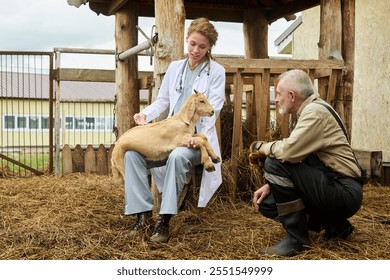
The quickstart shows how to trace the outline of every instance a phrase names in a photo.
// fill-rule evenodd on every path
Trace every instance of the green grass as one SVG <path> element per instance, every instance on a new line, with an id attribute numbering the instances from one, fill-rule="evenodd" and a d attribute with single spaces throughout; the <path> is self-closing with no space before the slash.
<path id="1" fill-rule="evenodd" d="M 49 169 L 49 155 L 47 152 L 35 153 L 20 151 L 19 152 L 3 153 L 7 156 L 19 162 L 32 168 L 46 173 Z M 2 170 L 4 174 L 5 172 L 13 174 L 30 174 L 31 172 L 23 167 L 11 162 L 4 159 L 0 159 L 0 173 Z M 62 165 L 62 160 L 60 160 L 60 165 Z"/>

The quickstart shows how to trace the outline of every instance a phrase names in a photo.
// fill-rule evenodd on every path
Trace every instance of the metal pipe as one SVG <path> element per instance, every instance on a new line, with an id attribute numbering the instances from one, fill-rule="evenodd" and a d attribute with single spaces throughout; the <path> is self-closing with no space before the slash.
<path id="1" fill-rule="evenodd" d="M 125 51 L 118 54 L 117 55 L 117 60 L 123 61 L 127 59 L 127 58 L 140 52 L 150 48 L 151 46 L 149 41 L 146 41 L 142 43 Z"/>

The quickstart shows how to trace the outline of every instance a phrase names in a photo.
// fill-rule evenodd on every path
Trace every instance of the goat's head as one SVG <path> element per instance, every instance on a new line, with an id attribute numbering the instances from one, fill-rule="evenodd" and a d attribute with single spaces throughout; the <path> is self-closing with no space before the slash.
<path id="1" fill-rule="evenodd" d="M 205 95 L 195 90 L 194 91 L 195 93 L 190 96 L 187 100 L 182 109 L 184 114 L 183 115 L 183 121 L 189 124 L 194 117 L 211 116 L 214 114 L 214 109 L 207 99 Z"/>

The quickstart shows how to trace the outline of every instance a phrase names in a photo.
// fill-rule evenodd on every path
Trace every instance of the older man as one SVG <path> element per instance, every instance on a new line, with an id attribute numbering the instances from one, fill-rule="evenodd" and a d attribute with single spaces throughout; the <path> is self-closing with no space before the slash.
<path id="1" fill-rule="evenodd" d="M 304 250 L 310 243 L 308 231 L 313 230 L 319 232 L 326 229 L 324 240 L 345 239 L 353 232 L 353 227 L 347 219 L 353 215 L 359 210 L 362 200 L 362 178 L 361 169 L 350 146 L 344 126 L 333 109 L 316 94 L 310 77 L 303 71 L 294 69 L 283 73 L 278 79 L 275 102 L 279 105 L 279 113 L 284 114 L 296 114 L 298 122 L 288 138 L 268 143 L 261 141 L 257 141 L 251 144 L 249 159 L 252 163 L 257 163 L 258 158 L 266 158 L 264 165 L 265 178 L 267 183 L 259 188 L 254 194 L 253 203 L 255 208 L 266 217 L 279 220 L 287 233 L 285 238 L 273 247 L 260 249 L 260 253 L 283 256 L 292 256 Z"/>

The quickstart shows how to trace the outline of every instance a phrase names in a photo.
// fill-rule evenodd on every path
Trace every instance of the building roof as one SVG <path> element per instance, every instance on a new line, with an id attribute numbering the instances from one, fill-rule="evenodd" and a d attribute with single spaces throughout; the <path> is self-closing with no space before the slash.
<path id="1" fill-rule="evenodd" d="M 315 6 L 320 5 L 321 0 L 184 0 L 185 11 L 187 19 L 193 19 L 199 17 L 206 17 L 213 21 L 236 22 L 242 23 L 245 11 L 249 9 L 256 9 L 263 13 L 269 24 L 270 23 L 284 17 L 286 18 L 298 12 Z M 113 15 L 126 4 L 129 0 L 68 0 L 69 5 L 78 7 L 83 4 L 89 4 L 89 8 L 98 14 L 102 14 L 108 16 Z M 154 6 L 154 0 L 137 0 L 139 16 L 151 17 L 155 17 Z"/>
<path id="2" fill-rule="evenodd" d="M 0 72 L 1 84 L 0 98 L 41 99 L 49 99 L 49 75 L 40 73 L 28 73 L 6 72 Z M 65 81 L 60 81 L 60 96 L 62 101 L 70 100 L 75 101 L 79 100 L 114 101 L 116 88 L 115 83 L 105 82 L 87 82 Z M 140 96 L 141 100 L 148 100 L 148 90 L 140 90 Z M 55 91 L 55 83 L 53 87 Z"/>
<path id="3" fill-rule="evenodd" d="M 300 16 L 279 36 L 274 42 L 275 46 L 277 47 L 279 55 L 280 54 L 292 54 L 292 35 L 296 28 L 301 24 L 302 24 L 302 16 Z"/>

